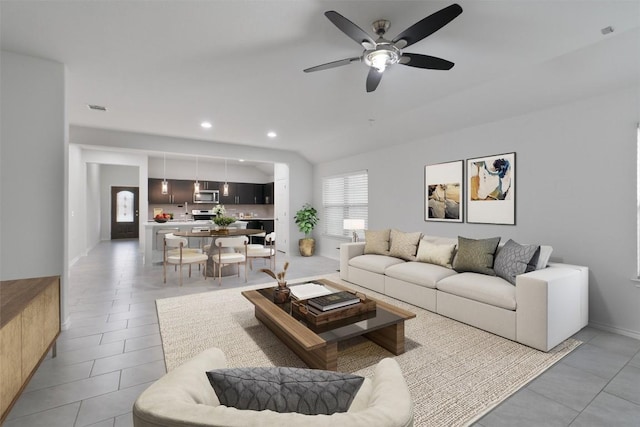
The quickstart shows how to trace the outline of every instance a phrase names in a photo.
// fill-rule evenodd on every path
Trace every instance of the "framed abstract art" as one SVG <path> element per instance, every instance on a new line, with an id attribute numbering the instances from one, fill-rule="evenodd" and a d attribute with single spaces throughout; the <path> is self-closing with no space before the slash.
<path id="1" fill-rule="evenodd" d="M 463 222 L 463 211 L 464 199 L 463 195 L 464 175 L 464 160 L 456 161 L 425 166 L 425 221 Z"/>
<path id="2" fill-rule="evenodd" d="M 466 173 L 468 186 L 467 195 L 467 223 L 482 223 L 515 225 L 516 165 L 514 152 L 471 159 L 467 159 Z"/>

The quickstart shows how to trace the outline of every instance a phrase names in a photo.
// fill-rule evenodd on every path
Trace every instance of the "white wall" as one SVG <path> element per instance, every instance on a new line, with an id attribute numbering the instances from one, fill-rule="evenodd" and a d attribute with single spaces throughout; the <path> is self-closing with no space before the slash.
<path id="1" fill-rule="evenodd" d="M 76 179 L 69 182 L 69 230 L 68 239 L 69 265 L 73 265 L 81 256 L 85 255 L 88 249 L 87 244 L 87 234 L 83 231 L 87 229 L 86 206 L 86 201 L 84 196 L 86 192 L 87 181 L 83 179 Z M 77 146 L 71 145 L 69 148 L 69 176 L 84 176 L 86 173 L 86 168 L 84 162 L 82 162 L 82 150 Z"/>
<path id="2" fill-rule="evenodd" d="M 273 172 L 267 174 L 253 166 L 247 166 L 239 164 L 237 160 L 229 160 L 227 164 L 227 171 L 226 176 L 224 162 L 216 161 L 210 161 L 204 158 L 198 158 L 197 172 L 199 181 L 225 181 L 225 176 L 227 181 L 232 182 L 266 183 L 272 181 Z M 196 176 L 196 162 L 195 157 L 191 159 L 166 159 L 166 179 L 178 179 L 195 180 Z M 149 157 L 148 168 L 150 178 L 165 178 L 163 159 L 153 158 Z"/>
<path id="3" fill-rule="evenodd" d="M 100 165 L 95 163 L 87 163 L 83 161 L 86 169 L 86 191 L 79 194 L 86 194 L 85 201 L 86 199 L 85 208 L 83 211 L 86 219 L 86 237 L 87 245 L 86 250 L 87 252 L 97 245 L 101 240 L 101 217 L 102 217 L 100 205 L 101 205 L 100 184 Z M 79 181 L 84 181 L 80 178 L 84 175 L 79 175 Z M 91 212 L 90 216 L 87 212 Z"/>
<path id="4" fill-rule="evenodd" d="M 115 155 L 122 155 L 126 154 L 142 156 L 140 150 L 147 152 L 155 152 L 158 157 L 165 153 L 172 153 L 182 155 L 203 156 L 223 158 L 241 158 L 251 161 L 257 161 L 288 164 L 289 168 L 290 180 L 289 193 L 291 210 L 295 210 L 307 202 L 312 202 L 312 182 L 313 166 L 305 159 L 296 153 L 288 151 L 214 142 L 126 132 L 76 126 L 70 126 L 70 143 L 93 147 Z M 298 230 L 293 221 L 289 220 L 288 224 L 291 238 L 288 250 L 297 249 L 297 240 L 304 236 Z M 141 212 L 147 211 L 147 186 L 141 186 Z M 147 162 L 140 171 L 141 183 L 148 175 Z M 87 153 L 94 150 L 87 148 Z"/>
<path id="5" fill-rule="evenodd" d="M 0 165 L 0 279 L 5 280 L 56 275 L 62 276 L 62 320 L 66 319 L 66 304 L 63 299 L 66 293 L 67 271 L 65 264 L 66 214 L 65 185 L 67 146 L 66 136 L 65 89 L 65 68 L 62 64 L 23 55 L 2 51 L 0 55 L 1 128 Z M 37 193 L 37 203 L 33 202 Z"/>
<path id="6" fill-rule="evenodd" d="M 551 259 L 590 267 L 590 323 L 640 338 L 640 291 L 630 279 L 635 277 L 638 259 L 636 251 L 636 127 L 640 114 L 638 85 L 634 85 L 618 92 L 521 116 L 458 131 L 316 166 L 314 177 L 315 205 L 322 206 L 321 183 L 323 176 L 365 169 L 369 171 L 369 229 L 393 227 L 406 231 L 421 231 L 426 234 L 455 237 L 459 235 L 478 238 L 496 236 L 521 242 L 550 244 L 555 248 Z M 516 226 L 424 222 L 424 165 L 431 164 L 516 151 Z M 337 240 L 322 237 L 318 231 L 320 254 L 335 258 Z"/>

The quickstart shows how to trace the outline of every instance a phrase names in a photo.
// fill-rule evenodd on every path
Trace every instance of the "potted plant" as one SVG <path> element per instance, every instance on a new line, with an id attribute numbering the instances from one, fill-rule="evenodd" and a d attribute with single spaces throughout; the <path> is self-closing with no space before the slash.
<path id="1" fill-rule="evenodd" d="M 315 249 L 315 240 L 310 235 L 314 228 L 317 224 L 319 219 L 317 215 L 317 210 L 308 203 L 305 203 L 301 209 L 296 212 L 295 217 L 295 222 L 299 229 L 299 231 L 304 233 L 305 237 L 299 240 L 299 248 L 301 256 L 312 256 Z"/>
<path id="2" fill-rule="evenodd" d="M 218 226 L 220 231 L 224 231 L 228 229 L 228 226 L 236 221 L 236 219 L 232 217 L 222 216 L 216 216 L 213 220 L 214 223 Z"/>

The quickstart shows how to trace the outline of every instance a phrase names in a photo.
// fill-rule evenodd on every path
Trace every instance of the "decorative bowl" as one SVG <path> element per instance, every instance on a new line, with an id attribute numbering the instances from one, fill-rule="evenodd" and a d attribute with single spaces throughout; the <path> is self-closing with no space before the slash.
<path id="1" fill-rule="evenodd" d="M 166 218 L 154 218 L 154 221 L 158 223 L 165 223 L 169 220 Z"/>

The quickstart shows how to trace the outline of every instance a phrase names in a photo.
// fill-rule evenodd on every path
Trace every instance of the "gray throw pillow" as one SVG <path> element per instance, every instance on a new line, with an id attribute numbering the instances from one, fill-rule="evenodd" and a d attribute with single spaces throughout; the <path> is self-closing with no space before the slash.
<path id="1" fill-rule="evenodd" d="M 254 367 L 246 368 L 218 369 L 206 372 L 208 378 L 219 400 L 222 405 L 239 409 L 260 411 L 268 409 L 279 413 L 292 412 L 309 415 L 330 414 L 347 411 L 364 380 L 363 377 L 342 373 L 321 370 L 285 367 Z"/>
<path id="2" fill-rule="evenodd" d="M 496 275 L 506 280 L 515 286 L 516 280 L 516 276 L 536 269 L 540 247 L 537 245 L 521 245 L 510 239 L 499 251 L 495 258 L 494 267 Z"/>
<path id="3" fill-rule="evenodd" d="M 474 240 L 458 236 L 458 250 L 453 267 L 456 272 L 475 272 L 493 276 L 496 275 L 493 268 L 494 262 L 494 256 L 498 245 L 500 241 L 500 237 Z"/>

